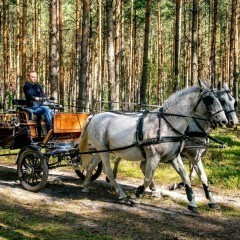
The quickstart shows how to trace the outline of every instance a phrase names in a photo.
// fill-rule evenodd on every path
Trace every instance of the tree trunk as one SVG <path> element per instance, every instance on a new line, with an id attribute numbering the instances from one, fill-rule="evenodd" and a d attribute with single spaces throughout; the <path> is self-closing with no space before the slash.
<path id="1" fill-rule="evenodd" d="M 74 82 L 74 86 L 72 92 L 74 97 L 75 105 L 78 105 L 77 102 L 78 95 L 79 91 L 78 92 L 79 85 L 78 81 L 79 75 L 80 65 L 79 67 L 80 59 L 81 42 L 80 39 L 81 39 L 80 28 L 81 24 L 80 23 L 81 19 L 80 2 L 81 2 L 80 0 L 76 0 L 76 31 L 75 48 L 76 51 L 75 54 L 76 57 L 74 67 L 75 65 L 75 75 L 74 79 L 78 79 Z"/>
<path id="2" fill-rule="evenodd" d="M 192 42 L 191 51 L 192 49 L 191 58 L 191 85 L 193 85 L 197 83 L 198 76 L 198 72 L 197 68 L 198 64 L 197 53 L 197 48 L 198 30 L 198 26 L 197 22 L 198 16 L 198 0 L 193 0 L 193 4 L 192 21 Z"/>
<path id="3" fill-rule="evenodd" d="M 157 80 L 158 78 L 156 90 L 157 93 L 158 105 L 161 105 L 162 103 L 162 79 L 162 62 L 163 57 L 162 40 L 162 30 L 161 13 L 161 0 L 158 4 L 158 27 L 157 48 L 157 67 L 158 69 Z"/>
<path id="4" fill-rule="evenodd" d="M 176 0 L 176 16 L 175 33 L 175 60 L 174 67 L 175 81 L 173 91 L 175 92 L 179 90 L 179 61 L 180 55 L 181 31 L 181 10 L 182 6 L 181 0 Z"/>
<path id="5" fill-rule="evenodd" d="M 60 67 L 60 102 L 63 107 L 64 105 L 64 71 L 63 54 L 63 22 L 62 17 L 63 19 L 62 4 L 62 0 L 59 0 L 59 47 Z"/>
<path id="6" fill-rule="evenodd" d="M 35 19 L 36 3 L 34 0 L 32 0 L 31 13 L 32 23 L 30 24 L 32 24 L 31 28 L 32 26 L 31 41 L 32 45 L 31 50 L 31 69 L 36 70 L 35 55 L 36 49 L 35 51 L 36 41 L 36 28 L 35 23 L 36 23 Z"/>
<path id="7" fill-rule="evenodd" d="M 83 0 L 83 12 L 82 27 L 82 31 L 81 50 L 81 56 L 79 66 L 80 67 L 78 79 L 79 83 L 79 89 L 78 102 L 77 107 L 78 105 L 78 111 L 83 111 L 86 105 L 87 89 L 87 68 L 88 52 L 88 48 L 89 20 L 89 15 L 90 7 L 89 0 Z"/>
<path id="8" fill-rule="evenodd" d="M 109 93 L 110 101 L 109 108 L 113 110 L 117 109 L 117 107 L 115 103 L 111 103 L 114 102 L 116 102 L 116 96 L 115 77 L 115 64 L 114 49 L 114 45 L 113 26 L 113 0 L 106 0 L 106 6 L 107 26 L 107 32 L 108 40 L 107 38 L 108 46 L 108 79 Z"/>
<path id="9" fill-rule="evenodd" d="M 50 6 L 51 6 L 50 14 L 51 16 L 51 21 L 50 40 L 50 76 L 51 92 L 51 96 L 55 97 L 55 99 L 58 99 L 58 88 L 59 72 L 58 74 L 59 68 L 59 63 L 58 44 L 57 31 L 58 27 L 57 20 L 57 0 L 51 0 Z"/>
<path id="10" fill-rule="evenodd" d="M 238 96 L 238 79 L 239 75 L 238 66 L 238 54 L 239 50 L 238 45 L 239 43 L 238 38 L 239 40 L 238 32 L 239 34 L 238 27 L 238 9 L 239 7 L 238 0 L 233 0 L 234 2 L 234 9 L 235 11 L 231 13 L 235 15 L 234 18 L 234 54 L 234 59 L 233 76 L 233 94 L 236 101 L 238 102 L 239 97 Z"/>
<path id="11" fill-rule="evenodd" d="M 147 0 L 146 12 L 145 17 L 145 27 L 144 44 L 143 61 L 143 65 L 141 81 L 140 90 L 140 103 L 141 105 L 146 104 L 146 90 L 147 86 L 148 68 L 148 56 L 149 38 L 150 22 L 151 4 L 151 0 Z"/>
<path id="12" fill-rule="evenodd" d="M 129 83 L 125 82 L 125 90 L 127 98 L 127 102 L 130 103 L 131 103 L 132 88 L 133 82 L 133 18 L 134 4 L 134 0 L 131 0 L 131 4 L 130 9 L 131 7 L 130 14 L 130 34 L 129 38 L 130 43 L 130 47 L 129 52 L 130 50 L 129 57 L 129 62 L 128 66 L 129 71 L 128 78 L 128 82 Z"/>
<path id="13" fill-rule="evenodd" d="M 16 49 L 17 53 L 16 58 L 16 97 L 19 98 L 20 92 L 20 3 L 19 1 L 21 0 L 17 0 L 17 42 Z"/>
<path id="14" fill-rule="evenodd" d="M 211 47 L 210 58 L 210 73 L 211 83 L 213 87 L 216 87 L 216 53 L 216 43 L 217 25 L 217 14 L 218 0 L 214 0 L 213 13 L 213 18 L 212 35 Z"/>
<path id="15" fill-rule="evenodd" d="M 8 24 L 7 19 L 8 5 L 6 4 L 6 0 L 3 0 L 3 40 L 4 64 L 3 73 L 4 71 L 3 77 L 4 83 L 3 96 L 3 104 L 4 110 L 7 109 L 8 109 L 8 103 L 9 85 L 9 61 L 8 42 Z"/>
<path id="16" fill-rule="evenodd" d="M 116 0 L 115 20 L 115 93 L 116 97 L 115 101 L 118 102 L 120 101 L 119 93 L 120 79 L 120 58 L 121 60 L 120 51 L 120 24 L 121 4 L 121 0 Z M 115 105 L 116 109 L 119 109 L 119 105 L 117 102 Z"/>
<path id="17" fill-rule="evenodd" d="M 37 0 L 37 9 L 38 7 L 37 16 L 37 27 L 36 25 L 37 31 L 37 50 L 36 65 L 36 69 L 38 77 L 38 82 L 40 79 L 40 69 L 41 63 L 40 65 L 41 55 L 40 53 L 41 49 L 40 50 L 41 44 L 40 45 L 41 36 L 41 30 L 40 32 L 41 28 L 41 1 L 39 0 Z"/>
<path id="18" fill-rule="evenodd" d="M 27 0 L 23 0 L 23 7 L 22 12 L 23 10 L 22 19 L 22 74 L 20 82 L 20 96 L 22 99 L 23 95 L 23 84 L 24 86 L 26 79 L 27 81 L 27 67 L 26 62 L 27 54 L 26 56 L 27 40 L 26 36 L 27 30 Z"/>
<path id="19" fill-rule="evenodd" d="M 102 65 L 102 31 L 102 1 L 100 0 L 98 0 L 98 24 L 99 22 L 98 31 L 98 37 L 99 41 L 98 50 L 98 80 L 97 89 L 98 93 L 97 94 L 98 98 L 97 98 L 100 102 L 100 108 L 101 110 L 102 93 L 102 70 L 103 72 Z"/>

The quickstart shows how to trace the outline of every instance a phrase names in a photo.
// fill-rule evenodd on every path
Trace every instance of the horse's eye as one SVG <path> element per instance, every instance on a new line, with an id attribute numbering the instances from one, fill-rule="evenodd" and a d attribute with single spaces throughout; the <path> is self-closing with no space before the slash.
<path id="1" fill-rule="evenodd" d="M 213 104 L 214 99 L 212 98 L 214 97 L 208 96 L 204 98 L 204 102 L 206 105 L 210 105 Z"/>
<path id="2" fill-rule="evenodd" d="M 220 100 L 220 102 L 222 106 L 225 105 L 226 101 L 225 103 L 225 100 Z"/>

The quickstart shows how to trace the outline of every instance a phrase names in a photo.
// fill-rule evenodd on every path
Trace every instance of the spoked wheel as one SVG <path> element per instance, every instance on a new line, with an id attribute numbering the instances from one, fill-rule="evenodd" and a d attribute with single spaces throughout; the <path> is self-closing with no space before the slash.
<path id="1" fill-rule="evenodd" d="M 102 171 L 102 161 L 100 161 L 97 166 L 96 166 L 92 172 L 91 179 L 91 181 L 93 181 L 97 179 L 100 175 Z M 75 171 L 78 176 L 79 176 L 81 180 L 85 180 L 86 174 L 86 170 L 85 168 L 84 170 L 82 166 L 80 162 L 76 168 L 75 166 Z M 96 155 L 93 156 L 93 157 L 94 158 Z"/>
<path id="2" fill-rule="evenodd" d="M 17 171 L 21 186 L 25 189 L 29 191 L 35 192 L 45 187 L 46 183 L 47 183 L 48 173 L 48 167 L 45 159 L 42 153 L 36 150 L 30 149 L 26 149 L 28 150 L 23 151 L 18 158 L 17 165 Z"/>

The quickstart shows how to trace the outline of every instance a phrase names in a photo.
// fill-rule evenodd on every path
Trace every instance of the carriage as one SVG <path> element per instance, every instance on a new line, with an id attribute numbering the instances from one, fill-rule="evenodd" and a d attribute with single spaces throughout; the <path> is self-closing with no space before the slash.
<path id="1" fill-rule="evenodd" d="M 64 166 L 73 166 L 74 169 L 77 175 L 83 180 L 85 179 L 85 171 L 82 165 L 81 156 L 78 146 L 78 140 L 81 134 L 82 127 L 89 114 L 90 113 L 66 113 L 61 111 L 63 107 L 49 100 L 43 103 L 48 106 L 54 111 L 53 124 L 53 129 L 48 129 L 43 116 L 41 121 L 37 121 L 37 116 L 33 114 L 31 110 L 27 108 L 25 100 L 12 100 L 16 109 L 7 111 L 9 112 L 0 113 L 0 149 L 9 149 L 8 153 L 0 153 L 0 156 L 16 155 L 17 173 L 21 186 L 27 190 L 35 192 L 45 187 L 48 177 L 49 169 Z M 92 174 L 91 180 L 97 179 L 101 173 L 102 169 L 102 163 L 100 162 Z"/>

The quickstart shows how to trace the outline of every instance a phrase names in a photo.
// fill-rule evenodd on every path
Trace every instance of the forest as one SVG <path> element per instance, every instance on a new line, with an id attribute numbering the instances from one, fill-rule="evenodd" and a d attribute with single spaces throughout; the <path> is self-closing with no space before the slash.
<path id="1" fill-rule="evenodd" d="M 160 105 L 174 92 L 197 83 L 199 78 L 206 79 L 214 88 L 219 81 L 228 83 L 234 97 L 238 100 L 239 54 L 239 33 L 238 29 L 239 19 L 238 11 L 239 7 L 239 0 L 194 0 L 190 1 L 174 0 L 64 0 L 1 0 L 0 5 L 0 102 L 4 110 L 12 108 L 12 99 L 24 98 L 22 88 L 27 79 L 28 71 L 35 70 L 38 74 L 38 79 L 48 96 L 53 96 L 69 111 L 84 111 L 100 109 L 113 109 L 134 110 L 152 105 Z"/>

